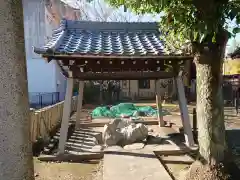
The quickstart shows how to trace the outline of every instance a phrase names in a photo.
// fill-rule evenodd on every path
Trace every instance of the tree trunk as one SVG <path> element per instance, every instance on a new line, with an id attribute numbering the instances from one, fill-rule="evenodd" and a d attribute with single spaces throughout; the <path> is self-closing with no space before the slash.
<path id="1" fill-rule="evenodd" d="M 23 16 L 23 12 L 22 1 L 5 0 L 0 2 L 0 25 L 1 23 L 0 32 L 0 80 L 1 84 L 0 89 L 0 160 L 0 180 L 34 180 L 32 150 L 32 146 L 30 136 L 30 118 L 29 113 L 30 111 L 28 97 L 26 65 L 25 52 L 24 37 Z"/>
<path id="2" fill-rule="evenodd" d="M 225 156 L 227 148 L 225 138 L 224 111 L 223 107 L 222 88 L 221 90 L 222 80 L 221 70 L 222 64 L 222 58 L 216 54 L 212 52 L 201 52 L 195 56 L 195 59 L 197 71 L 197 108 L 198 133 L 199 151 L 200 159 L 191 165 L 189 172 L 186 177 L 187 180 L 227 180 L 228 176 L 224 172 L 224 168 L 222 168 L 225 160 Z"/>
<path id="3" fill-rule="evenodd" d="M 195 60 L 197 75 L 196 79 L 197 81 L 197 112 L 198 130 L 199 152 L 200 158 L 191 167 L 186 177 L 187 180 L 220 180 L 235 179 L 236 173 L 238 174 L 238 169 L 229 155 L 225 137 L 224 110 L 222 91 L 222 70 L 223 60 L 227 39 L 226 33 L 224 32 L 218 35 L 216 44 L 209 43 L 208 47 L 198 44 L 195 48 Z"/>
<path id="4" fill-rule="evenodd" d="M 219 55 L 210 52 L 206 52 L 198 55 L 195 60 L 196 61 L 197 75 L 197 118 L 199 126 L 199 133 L 198 137 L 199 145 L 199 151 L 201 156 L 208 164 L 213 165 L 224 161 L 224 156 L 226 148 L 225 137 L 224 112 L 223 106 L 222 89 L 222 76 L 221 72 L 222 64 L 222 59 Z"/>

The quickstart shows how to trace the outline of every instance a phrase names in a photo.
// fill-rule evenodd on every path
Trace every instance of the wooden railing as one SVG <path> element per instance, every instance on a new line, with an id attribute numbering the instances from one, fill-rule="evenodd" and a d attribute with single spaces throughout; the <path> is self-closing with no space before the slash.
<path id="1" fill-rule="evenodd" d="M 60 102 L 51 106 L 46 107 L 35 111 L 31 111 L 30 113 L 31 127 L 30 126 L 31 139 L 33 143 L 36 142 L 40 137 L 43 141 L 47 141 L 49 138 L 50 132 L 61 122 L 62 118 L 64 101 Z M 72 105 L 71 109 L 72 111 L 76 111 L 77 105 L 77 98 L 75 97 L 73 97 L 72 101 Z"/>

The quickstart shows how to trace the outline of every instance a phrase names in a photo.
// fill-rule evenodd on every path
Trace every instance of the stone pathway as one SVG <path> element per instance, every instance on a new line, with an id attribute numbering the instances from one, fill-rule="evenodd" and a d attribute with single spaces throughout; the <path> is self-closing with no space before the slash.
<path id="1" fill-rule="evenodd" d="M 106 148 L 104 157 L 103 174 L 103 180 L 157 180 L 161 179 L 166 180 L 172 180 L 170 176 L 155 155 L 153 151 L 131 150 L 125 150 L 122 148 L 118 148 L 120 147 L 115 148 L 115 152 L 113 147 L 109 148 L 111 149 L 107 149 Z"/>
<path id="2" fill-rule="evenodd" d="M 161 151 L 166 150 L 166 151 L 179 149 L 179 147 L 166 140 L 161 139 L 169 134 L 177 133 L 173 129 L 169 128 L 160 128 L 157 126 L 147 126 L 152 130 L 150 135 L 160 138 L 154 138 L 148 139 L 147 144 L 141 143 L 136 143 L 128 145 L 123 148 L 119 146 L 113 146 L 105 149 L 102 168 L 102 173 L 97 178 L 102 177 L 102 180 L 160 180 L 158 179 L 167 180 L 172 180 L 171 176 L 168 173 L 163 165 L 153 151 Z M 96 146 L 97 135 L 99 131 L 101 132 L 103 128 L 102 127 L 98 129 L 94 128 L 93 127 L 91 131 L 82 129 L 74 132 L 68 140 L 67 149 L 71 151 L 72 150 L 81 153 L 86 152 L 90 153 Z M 165 117 L 165 119 L 171 118 L 173 117 Z"/>
<path id="3" fill-rule="evenodd" d="M 100 173 L 96 178 L 104 180 L 132 180 L 158 180 L 160 176 L 162 180 L 172 180 L 170 176 L 153 151 L 156 150 L 167 150 L 178 149 L 178 147 L 174 148 L 174 145 L 170 144 L 164 144 L 162 138 L 158 138 L 152 139 L 147 140 L 150 144 L 145 145 L 144 143 L 135 143 L 127 145 L 123 148 L 119 146 L 113 146 L 109 147 L 104 150 L 104 155 L 102 167 L 102 174 Z M 99 152 L 102 150 L 98 148 L 98 141 L 101 136 L 101 132 L 96 131 L 92 129 L 78 129 L 80 130 L 75 130 L 68 140 L 66 146 L 66 150 L 74 154 L 78 153 L 80 155 L 84 153 L 92 153 L 96 146 L 96 151 Z M 153 128 L 157 134 L 156 130 Z"/>

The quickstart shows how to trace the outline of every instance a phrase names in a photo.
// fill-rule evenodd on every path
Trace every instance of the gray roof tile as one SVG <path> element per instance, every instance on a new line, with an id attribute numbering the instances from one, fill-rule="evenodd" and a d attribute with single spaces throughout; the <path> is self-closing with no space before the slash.
<path id="1" fill-rule="evenodd" d="M 39 54 L 50 52 L 61 54 L 71 54 L 94 55 L 135 56 L 140 56 L 144 55 L 151 56 L 156 56 L 163 55 L 163 44 L 159 38 L 160 34 L 159 29 L 157 23 L 135 23 L 113 22 L 104 22 L 82 21 L 76 21 L 62 20 L 60 27 L 54 31 L 51 39 L 44 47 L 40 48 L 35 48 L 35 52 Z"/>

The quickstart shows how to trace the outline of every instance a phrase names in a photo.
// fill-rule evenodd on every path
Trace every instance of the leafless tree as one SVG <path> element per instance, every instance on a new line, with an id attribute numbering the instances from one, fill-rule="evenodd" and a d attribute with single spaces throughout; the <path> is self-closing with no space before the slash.
<path id="1" fill-rule="evenodd" d="M 84 0 L 75 0 L 74 4 L 80 11 L 82 16 L 82 20 L 96 21 L 119 22 L 137 22 L 150 21 L 154 21 L 158 20 L 159 15 L 148 15 L 150 14 L 137 15 L 129 11 L 124 11 L 124 6 L 117 8 L 112 7 L 103 0 L 93 0 L 89 2 L 90 1 Z"/>

